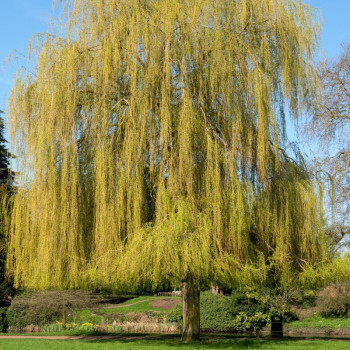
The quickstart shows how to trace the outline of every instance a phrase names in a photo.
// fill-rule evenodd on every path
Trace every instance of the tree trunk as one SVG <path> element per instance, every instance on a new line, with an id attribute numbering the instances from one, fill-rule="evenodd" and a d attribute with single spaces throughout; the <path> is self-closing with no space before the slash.
<path id="1" fill-rule="evenodd" d="M 183 316 L 183 323 L 182 340 L 186 342 L 194 340 L 199 340 L 200 336 L 200 290 L 199 283 L 191 279 L 182 282 L 182 294 Z"/>

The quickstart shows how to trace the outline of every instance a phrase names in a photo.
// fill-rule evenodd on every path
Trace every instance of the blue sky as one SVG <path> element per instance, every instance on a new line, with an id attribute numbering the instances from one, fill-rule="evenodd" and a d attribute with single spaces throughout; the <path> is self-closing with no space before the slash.
<path id="1" fill-rule="evenodd" d="M 6 103 L 11 87 L 13 76 L 15 72 L 21 65 L 25 65 L 25 61 L 20 61 L 15 64 L 8 64 L 4 66 L 4 62 L 10 53 L 14 50 L 21 53 L 26 53 L 29 39 L 34 34 L 47 31 L 49 20 L 53 13 L 52 0 L 2 0 L 1 7 L 0 34 L 0 109 L 4 110 L 6 107 Z M 349 18 L 350 10 L 350 0 L 304 0 L 304 2 L 321 9 L 323 18 L 322 43 L 322 47 L 327 57 L 336 57 L 340 52 L 342 42 L 350 42 L 350 22 Z"/>
<path id="2" fill-rule="evenodd" d="M 325 51 L 326 57 L 335 57 L 339 54 L 341 46 L 340 45 L 345 42 L 350 42 L 350 22 L 349 18 L 350 10 L 350 0 L 304 0 L 305 3 L 309 4 L 313 7 L 320 9 L 323 18 L 322 41 L 322 45 Z"/>
<path id="3" fill-rule="evenodd" d="M 5 64 L 10 53 L 15 50 L 21 53 L 27 53 L 28 42 L 31 36 L 37 33 L 47 31 L 48 23 L 53 11 L 51 0 L 1 0 L 0 39 L 0 109 L 4 110 L 11 86 L 14 73 L 21 65 L 25 65 L 25 61 L 19 62 L 16 65 L 12 64 Z"/>

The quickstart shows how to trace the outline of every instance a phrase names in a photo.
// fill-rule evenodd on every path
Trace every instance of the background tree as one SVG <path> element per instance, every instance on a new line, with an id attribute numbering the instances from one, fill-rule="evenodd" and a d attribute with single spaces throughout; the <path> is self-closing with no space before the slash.
<path id="1" fill-rule="evenodd" d="M 327 182 L 331 193 L 330 197 L 333 204 L 333 212 L 330 218 L 330 223 L 327 231 L 333 242 L 338 247 L 348 246 L 349 243 L 348 236 L 350 229 L 350 142 L 348 137 L 350 130 L 350 45 L 344 45 L 342 54 L 336 60 L 328 60 L 319 66 L 318 72 L 322 83 L 323 90 L 319 99 L 315 100 L 316 103 L 311 111 L 312 119 L 312 125 L 307 127 L 320 143 L 324 152 L 321 162 L 321 166 L 326 173 L 323 180 Z"/>
<path id="2" fill-rule="evenodd" d="M 13 193 L 14 173 L 10 171 L 10 161 L 11 155 L 8 150 L 7 146 L 7 142 L 4 137 L 4 129 L 5 131 L 4 121 L 2 117 L 0 117 L 0 201 L 3 206 L 7 207 L 7 203 L 9 198 Z M 7 243 L 6 232 L 6 225 L 4 221 L 3 217 L 1 217 L 0 224 L 0 306 L 3 302 L 7 302 L 7 297 L 11 295 L 13 291 L 13 287 L 12 283 L 6 276 L 5 270 L 6 262 Z M 0 110 L 0 116 L 4 112 Z M 8 210 L 7 215 L 11 214 Z"/>
<path id="3" fill-rule="evenodd" d="M 243 283 L 264 281 L 272 269 L 283 283 L 306 263 L 318 263 L 327 257 L 323 237 L 322 203 L 311 179 L 300 162 L 292 159 L 283 151 L 284 107 L 288 104 L 291 115 L 297 118 L 305 102 L 317 88 L 313 57 L 318 42 L 319 26 L 310 8 L 298 0 L 187 1 L 97 0 L 75 0 L 66 6 L 67 24 L 63 37 L 48 35 L 40 38 L 34 74 L 18 74 L 10 100 L 11 134 L 18 160 L 21 187 L 14 199 L 14 208 L 9 230 L 11 236 L 8 265 L 17 285 L 35 288 L 115 287 L 119 288 L 150 287 L 155 288 L 165 282 L 182 283 L 184 320 L 183 339 L 199 338 L 199 289 L 212 283 L 229 286 L 238 281 Z"/>

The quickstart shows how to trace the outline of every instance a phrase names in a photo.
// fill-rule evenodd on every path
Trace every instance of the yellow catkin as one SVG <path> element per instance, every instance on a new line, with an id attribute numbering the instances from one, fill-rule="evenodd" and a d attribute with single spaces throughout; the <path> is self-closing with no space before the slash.
<path id="1" fill-rule="evenodd" d="M 234 278 L 264 280 L 271 266 L 282 276 L 289 276 L 290 269 L 300 270 L 304 262 L 313 263 L 323 259 L 325 252 L 323 237 L 321 199 L 302 164 L 291 161 L 283 151 L 284 107 L 289 104 L 291 116 L 298 117 L 304 103 L 317 88 L 313 57 L 318 41 L 319 25 L 309 7 L 298 0 L 76 0 L 65 4 L 66 23 L 62 37 L 47 35 L 33 49 L 37 59 L 32 73 L 18 72 L 9 102 L 11 137 L 19 169 L 18 182 L 21 186 L 13 199 L 12 217 L 9 226 L 8 272 L 14 276 L 15 284 L 33 288 L 57 288 L 129 286 L 151 283 L 155 286 L 165 281 L 176 283 L 188 275 L 199 276 L 202 282 L 232 283 Z"/>

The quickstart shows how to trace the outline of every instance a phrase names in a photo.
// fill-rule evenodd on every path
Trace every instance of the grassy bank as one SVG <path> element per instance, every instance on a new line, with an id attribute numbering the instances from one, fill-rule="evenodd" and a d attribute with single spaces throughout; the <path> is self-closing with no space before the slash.
<path id="1" fill-rule="evenodd" d="M 293 330 L 301 329 L 304 330 L 308 330 L 312 329 L 317 330 L 323 330 L 330 329 L 328 330 L 346 329 L 350 329 L 350 318 L 328 318 L 330 317 L 325 318 L 318 314 L 311 316 L 303 320 L 295 321 L 288 324 L 285 326 Z"/>
<path id="2" fill-rule="evenodd" d="M 152 311 L 163 312 L 167 313 L 171 310 L 157 307 L 152 305 L 152 302 L 159 300 L 181 300 L 181 297 L 164 297 L 144 296 L 141 297 L 137 297 L 129 300 L 115 307 L 112 306 L 98 309 L 97 312 L 104 313 L 116 312 L 120 313 L 137 312 L 143 312 Z"/>
<path id="3" fill-rule="evenodd" d="M 30 339 L 0 339 L 0 346 L 2 350 L 19 350 L 24 348 L 27 350 L 42 350 L 46 349 L 59 350 L 83 349 L 84 350 L 110 350 L 114 349 L 123 350 L 152 350 L 156 349 L 163 350 L 175 350 L 180 349 L 184 350 L 199 349 L 260 349 L 283 350 L 287 349 L 304 350 L 314 349 L 321 350 L 337 349 L 341 350 L 349 349 L 349 342 L 328 340 L 327 341 L 313 340 L 295 340 L 291 339 L 281 340 L 239 339 L 225 338 L 225 339 L 205 337 L 200 343 L 194 343 L 184 344 L 178 337 L 155 339 L 135 339 L 124 337 L 126 338 L 109 340 L 104 339 L 94 340 L 85 339 L 81 340 L 52 340 Z"/>

